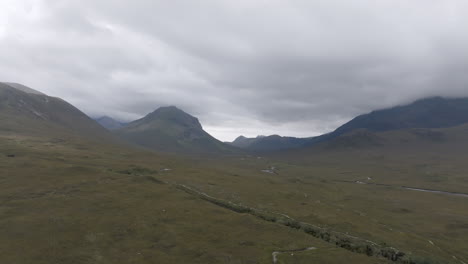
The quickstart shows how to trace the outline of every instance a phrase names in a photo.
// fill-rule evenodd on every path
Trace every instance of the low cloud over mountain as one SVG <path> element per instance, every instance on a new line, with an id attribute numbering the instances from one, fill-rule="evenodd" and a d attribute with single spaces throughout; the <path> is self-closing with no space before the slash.
<path id="1" fill-rule="evenodd" d="M 69 101 L 92 116 L 111 114 L 124 121 L 135 120 L 157 107 L 175 104 L 200 118 L 208 132 L 223 140 L 231 140 L 241 133 L 247 136 L 276 133 L 288 136 L 311 136 L 331 131 L 354 116 L 376 109 L 409 102 L 428 96 L 468 96 L 466 69 L 468 65 L 468 2 L 460 0 L 437 1 L 373 0 L 343 1 L 203 1 L 160 1 L 138 0 L 132 2 L 119 0 L 87 1 L 67 0 L 59 1 L 5 0 L 0 5 L 0 80 L 19 82 Z"/>

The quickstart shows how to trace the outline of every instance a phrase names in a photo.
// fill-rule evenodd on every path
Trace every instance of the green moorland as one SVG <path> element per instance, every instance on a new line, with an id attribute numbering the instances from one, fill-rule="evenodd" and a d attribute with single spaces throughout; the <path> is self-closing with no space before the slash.
<path id="1" fill-rule="evenodd" d="M 234 198 L 230 182 L 236 181 L 247 190 L 254 186 L 269 187 L 268 179 L 256 173 L 256 166 L 263 165 L 255 161 L 252 166 L 238 169 L 234 163 L 232 168 L 213 167 L 210 162 L 202 163 L 196 160 L 162 155 L 123 146 L 92 142 L 72 136 L 28 136 L 3 131 L 0 135 L 0 263 L 65 263 L 272 263 L 272 252 L 315 247 L 313 251 L 280 253 L 276 255 L 278 263 L 390 263 L 382 258 L 370 257 L 341 248 L 298 230 L 282 224 L 264 220 L 249 213 L 237 212 L 218 204 L 207 201 L 178 187 L 177 183 L 191 185 L 209 190 L 212 194 L 244 201 L 257 206 L 257 198 L 248 196 Z M 256 175 L 243 178 L 236 174 L 238 170 L 245 171 Z M 272 179 L 279 183 L 284 180 Z M 254 192 L 260 194 L 260 188 Z"/>
<path id="2" fill-rule="evenodd" d="M 0 263 L 316 263 L 392 263 L 413 264 L 436 263 L 468 264 L 468 197 L 410 190 L 403 187 L 437 190 L 456 193 L 468 193 L 468 125 L 442 129 L 412 129 L 375 133 L 359 129 L 313 147 L 262 156 L 249 155 L 234 151 L 229 155 L 186 157 L 175 155 L 159 154 L 130 146 L 122 142 L 71 105 L 57 98 L 25 93 L 0 84 Z"/>
<path id="3" fill-rule="evenodd" d="M 416 263 L 468 263 L 468 197 L 409 190 L 401 186 L 462 193 L 468 193 L 467 139 L 468 125 L 453 128 L 428 130 L 418 129 L 352 136 L 306 150 L 287 152 L 268 157 L 249 156 L 227 159 L 216 159 L 206 162 L 201 159 L 199 167 L 182 173 L 180 180 L 215 197 L 271 212 L 280 212 L 298 221 L 317 225 L 325 229 L 352 235 L 395 248 L 413 256 L 418 256 Z M 319 253 L 311 251 L 287 259 L 288 263 L 296 263 L 291 258 L 305 259 Z M 208 165 L 218 173 L 204 173 L 202 168 Z"/>

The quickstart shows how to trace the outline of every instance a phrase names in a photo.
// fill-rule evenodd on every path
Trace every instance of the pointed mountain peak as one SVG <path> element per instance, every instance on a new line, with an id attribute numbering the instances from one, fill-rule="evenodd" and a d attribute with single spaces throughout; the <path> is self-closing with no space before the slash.
<path id="1" fill-rule="evenodd" d="M 181 114 L 190 115 L 175 106 L 162 106 L 164 107 L 160 107 L 155 110 L 147 115 L 148 116 L 152 115 L 161 116 L 176 114 Z"/>
<path id="2" fill-rule="evenodd" d="M 234 141 L 244 140 L 247 139 L 245 136 L 241 135 L 237 137 Z"/>
<path id="3" fill-rule="evenodd" d="M 163 106 L 158 108 L 154 111 L 152 112 L 154 113 L 158 112 L 160 113 L 177 112 L 182 112 L 186 113 L 177 107 L 175 106 Z"/>
<path id="4" fill-rule="evenodd" d="M 157 109 L 143 118 L 146 122 L 157 121 L 168 121 L 174 124 L 177 124 L 186 127 L 191 127 L 199 129 L 203 129 L 198 119 L 195 117 L 174 106 L 164 106 L 166 107 L 161 107 Z"/>
<path id="5" fill-rule="evenodd" d="M 174 106 L 169 106 L 165 107 L 161 107 L 144 117 L 138 120 L 131 122 L 121 129 L 117 130 L 116 133 L 131 143 L 159 151 L 168 152 L 193 153 L 217 153 L 232 152 L 231 147 L 219 141 L 204 131 L 200 123 L 197 118 Z"/>

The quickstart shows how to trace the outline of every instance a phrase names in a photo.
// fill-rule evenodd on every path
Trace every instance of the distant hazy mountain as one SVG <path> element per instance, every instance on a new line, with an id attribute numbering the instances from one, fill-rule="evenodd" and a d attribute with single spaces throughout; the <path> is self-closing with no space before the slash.
<path id="1" fill-rule="evenodd" d="M 59 134 L 63 135 L 72 134 L 95 139 L 108 139 L 115 137 L 103 128 L 93 120 L 76 108 L 62 99 L 48 96 L 23 85 L 7 83 L 0 83 L 0 130 L 4 133 L 39 135 L 53 136 Z"/>
<path id="2" fill-rule="evenodd" d="M 313 138 L 307 142 L 307 145 L 333 140 L 333 146 L 349 146 L 378 145 L 383 142 L 378 137 L 384 132 L 401 130 L 420 138 L 432 133 L 432 129 L 454 127 L 468 123 L 468 98 L 458 98 L 454 99 L 438 97 L 433 97 L 416 101 L 410 104 L 371 112 L 357 117 L 336 129 L 334 132 Z M 426 137 L 426 139 L 435 139 Z"/>
<path id="3" fill-rule="evenodd" d="M 107 116 L 103 116 L 101 117 L 93 119 L 105 128 L 109 130 L 114 130 L 122 128 L 125 124 Z"/>
<path id="4" fill-rule="evenodd" d="M 232 147 L 219 141 L 204 131 L 198 119 L 173 106 L 159 108 L 141 119 L 131 122 L 124 127 L 114 131 L 120 137 L 132 143 L 154 150 L 166 152 L 189 153 L 215 153 L 232 152 L 236 150 Z"/>
<path id="5" fill-rule="evenodd" d="M 233 142 L 225 142 L 227 143 L 240 148 L 247 148 L 252 144 L 257 141 L 266 136 L 260 136 L 260 135 L 255 138 L 248 138 L 241 135 L 242 136 L 237 137 Z"/>
<path id="6" fill-rule="evenodd" d="M 309 138 L 282 137 L 278 135 L 272 135 L 270 136 L 259 136 L 255 138 L 247 138 L 243 136 L 236 138 L 232 143 L 228 143 L 234 146 L 248 150 L 261 152 L 282 150 L 301 147 L 309 141 Z"/>
<path id="7" fill-rule="evenodd" d="M 468 98 L 451 99 L 439 97 L 430 98 L 419 100 L 411 104 L 403 106 L 399 106 L 387 109 L 375 111 L 368 114 L 362 115 L 355 118 L 337 129 L 333 134 L 343 134 L 350 131 L 361 128 L 377 132 L 395 130 L 407 128 L 440 128 L 456 126 L 468 122 Z"/>
<path id="8" fill-rule="evenodd" d="M 468 98 L 458 98 L 454 99 L 438 97 L 434 97 L 416 101 L 410 104 L 371 112 L 357 117 L 346 123 L 330 133 L 315 137 L 307 138 L 299 138 L 274 136 L 255 138 L 250 138 L 240 137 L 230 144 L 238 147 L 254 151 L 272 151 L 304 147 L 327 141 L 333 140 L 339 137 L 334 144 L 336 147 L 340 141 L 342 145 L 354 146 L 363 145 L 379 145 L 378 140 L 375 133 L 405 129 L 417 129 L 446 128 L 468 123 Z"/>

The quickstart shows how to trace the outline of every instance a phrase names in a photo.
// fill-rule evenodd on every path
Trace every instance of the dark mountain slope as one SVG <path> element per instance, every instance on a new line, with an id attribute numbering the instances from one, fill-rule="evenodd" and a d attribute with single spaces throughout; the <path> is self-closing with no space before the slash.
<path id="1" fill-rule="evenodd" d="M 435 97 L 420 100 L 408 105 L 395 107 L 371 112 L 371 113 L 359 116 L 335 130 L 332 134 L 339 135 L 357 129 L 363 128 L 372 131 L 377 132 L 395 130 L 409 128 L 440 128 L 456 126 L 464 123 L 468 123 L 468 98 L 451 99 L 439 97 Z"/>
<path id="2" fill-rule="evenodd" d="M 234 142 L 228 143 L 234 146 L 256 152 L 261 152 L 276 151 L 288 149 L 297 148 L 302 146 L 308 142 L 309 138 L 284 137 L 277 135 L 272 135 L 270 136 L 259 136 L 255 138 L 247 138 L 242 136 L 238 137 Z"/>
<path id="3" fill-rule="evenodd" d="M 266 137 L 264 136 L 258 136 L 255 138 L 248 138 L 241 135 L 242 136 L 237 137 L 233 142 L 226 142 L 226 143 L 236 147 L 243 148 L 247 148 L 255 142 L 259 140 L 262 140 L 260 139 Z"/>
<path id="4" fill-rule="evenodd" d="M 128 124 L 124 127 L 115 131 L 116 135 L 134 144 L 158 151 L 184 153 L 190 154 L 197 153 L 231 153 L 237 151 L 234 148 L 217 140 L 204 131 L 198 119 L 173 106 L 168 107 L 162 107 L 142 118 Z"/>
<path id="5" fill-rule="evenodd" d="M 336 147 L 341 144 L 344 146 L 354 146 L 356 147 L 360 145 L 373 146 L 379 145 L 376 134 L 374 133 L 408 129 L 420 129 L 445 128 L 452 127 L 468 123 L 468 98 L 458 98 L 454 99 L 438 97 L 434 97 L 416 101 L 410 104 L 381 110 L 374 111 L 370 113 L 358 116 L 330 133 L 315 137 L 307 138 L 299 138 L 274 136 L 254 138 L 250 138 L 240 137 L 230 144 L 252 151 L 261 152 L 276 151 L 311 146 L 323 142 L 327 142 L 336 139 L 332 145 Z"/>
<path id="6" fill-rule="evenodd" d="M 279 157 L 287 157 L 300 159 L 303 157 L 316 156 L 331 157 L 337 153 L 343 156 L 330 158 L 333 159 L 347 159 L 351 160 L 355 159 L 354 154 L 362 158 L 370 153 L 376 157 L 390 155 L 401 158 L 405 157 L 418 160 L 422 162 L 432 156 L 438 155 L 455 156 L 465 156 L 468 145 L 468 123 L 457 126 L 444 128 L 409 128 L 387 131 L 375 132 L 365 129 L 357 129 L 330 139 L 317 143 L 312 146 L 298 149 L 291 149 L 282 153 L 278 152 Z"/>
<path id="7" fill-rule="evenodd" d="M 454 127 L 468 123 L 468 98 L 457 98 L 453 99 L 438 97 L 434 97 L 416 101 L 410 104 L 371 112 L 367 114 L 361 115 L 341 126 L 331 133 L 312 138 L 305 144 L 308 146 L 337 139 L 332 144 L 338 146 L 337 142 L 341 142 L 345 145 L 350 145 L 359 146 L 355 140 L 358 135 L 362 140 L 364 136 L 374 143 L 368 142 L 365 145 L 376 145 L 376 135 L 382 132 L 402 130 L 423 131 L 430 129 Z M 356 131 L 361 131 L 358 133 L 353 133 Z M 353 142 L 348 142 L 351 138 Z"/>
<path id="8" fill-rule="evenodd" d="M 0 83 L 0 132 L 9 133 L 53 136 L 57 134 L 72 134 L 85 137 L 92 139 L 107 140 L 115 137 L 86 115 L 76 108 L 62 99 L 48 96 L 34 90 L 28 87 L 15 85 L 14 87 L 4 83 Z M 20 87 L 21 89 L 15 88 Z"/>

